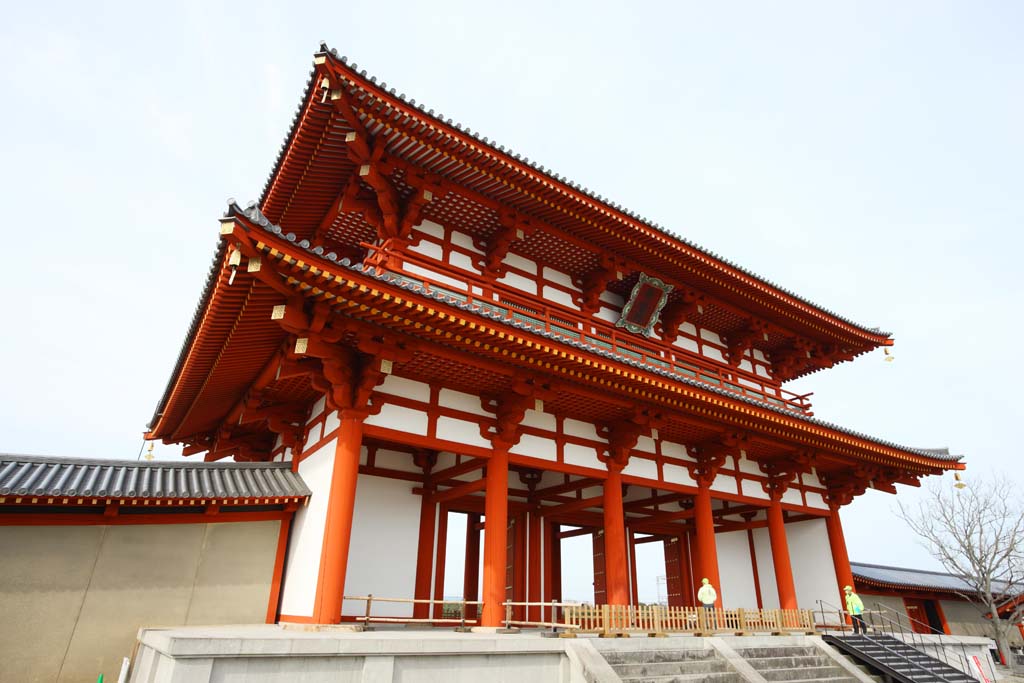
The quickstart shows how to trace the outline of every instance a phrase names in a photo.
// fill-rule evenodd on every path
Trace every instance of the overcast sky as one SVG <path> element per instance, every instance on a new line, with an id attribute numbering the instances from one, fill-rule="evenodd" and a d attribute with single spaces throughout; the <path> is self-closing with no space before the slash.
<path id="1" fill-rule="evenodd" d="M 815 416 L 906 445 L 948 447 L 967 457 L 969 479 L 989 472 L 1024 480 L 1020 472 L 1022 293 L 1024 113 L 1024 5 L 1012 2 L 534 3 L 212 3 L 17 3 L 6 8 L 0 32 L 0 172 L 8 250 L 1 273 L 5 313 L 0 349 L 6 362 L 0 393 L 0 452 L 133 459 L 180 349 L 217 243 L 217 221 L 228 198 L 257 199 L 293 117 L 320 38 L 406 95 L 841 315 L 894 332 L 896 362 L 883 363 L 881 351 L 786 386 L 797 392 L 813 391 Z M 842 512 L 851 559 L 934 569 L 935 563 L 893 516 L 894 497 L 869 493 Z M 657 561 L 642 555 L 641 598 L 653 599 Z M 175 448 L 159 446 L 160 457 L 173 457 Z"/>

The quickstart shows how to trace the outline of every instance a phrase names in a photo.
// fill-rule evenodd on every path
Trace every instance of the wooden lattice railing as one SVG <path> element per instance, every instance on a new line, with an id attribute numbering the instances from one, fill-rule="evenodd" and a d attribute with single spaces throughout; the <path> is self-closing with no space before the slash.
<path id="1" fill-rule="evenodd" d="M 679 607 L 673 606 L 565 605 L 562 609 L 563 617 L 560 623 L 566 631 L 599 633 L 603 635 L 615 635 L 637 632 L 660 635 L 670 633 L 687 633 L 697 635 L 720 633 L 746 634 L 751 633 L 783 633 L 792 632 L 813 633 L 815 628 L 812 610 L 754 609 L 706 609 L 702 607 Z M 510 622 L 509 626 L 530 626 L 531 622 Z"/>

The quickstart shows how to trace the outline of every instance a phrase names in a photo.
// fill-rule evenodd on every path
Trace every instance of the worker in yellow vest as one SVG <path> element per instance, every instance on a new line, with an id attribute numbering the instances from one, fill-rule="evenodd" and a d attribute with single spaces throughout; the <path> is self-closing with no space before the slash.
<path id="1" fill-rule="evenodd" d="M 851 616 L 855 635 L 860 633 L 867 634 L 867 628 L 863 618 L 864 606 L 862 601 L 859 597 L 853 590 L 851 586 L 848 585 L 844 587 L 846 607 L 847 611 Z"/>
<path id="2" fill-rule="evenodd" d="M 702 578 L 702 585 L 697 594 L 697 598 L 704 609 L 708 623 L 713 624 L 717 621 L 714 611 L 715 605 L 717 598 L 717 592 L 710 582 L 708 578 Z"/>

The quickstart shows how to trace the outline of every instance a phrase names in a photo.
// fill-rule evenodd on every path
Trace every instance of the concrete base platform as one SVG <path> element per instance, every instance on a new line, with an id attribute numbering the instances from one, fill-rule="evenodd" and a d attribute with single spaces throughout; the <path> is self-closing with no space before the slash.
<path id="1" fill-rule="evenodd" d="M 346 682 L 377 683 L 476 683 L 484 679 L 490 683 L 617 683 L 622 680 L 609 663 L 609 652 L 643 659 L 643 653 L 700 651 L 702 656 L 719 660 L 723 674 L 752 683 L 768 683 L 736 652 L 747 648 L 813 646 L 830 657 L 842 658 L 815 636 L 748 636 L 647 638 L 640 634 L 628 639 L 602 639 L 582 635 L 576 639 L 545 638 L 540 631 L 525 630 L 517 634 L 485 633 L 456 633 L 450 630 L 397 628 L 363 632 L 340 627 L 254 625 L 236 626 L 184 627 L 141 630 L 130 676 L 132 683 L 226 683 L 233 680 L 258 683 L 287 680 L 308 683 Z M 850 665 L 850 679 L 871 683 L 868 679 Z"/>

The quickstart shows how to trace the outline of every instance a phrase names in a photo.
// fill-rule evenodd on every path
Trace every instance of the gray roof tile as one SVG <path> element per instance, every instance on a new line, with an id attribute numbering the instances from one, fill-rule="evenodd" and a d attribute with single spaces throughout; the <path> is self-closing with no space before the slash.
<path id="1" fill-rule="evenodd" d="M 0 496 L 92 496 L 110 498 L 181 499 L 307 497 L 312 493 L 299 475 L 291 471 L 290 463 L 141 462 L 135 461 L 48 457 L 0 454 Z"/>

